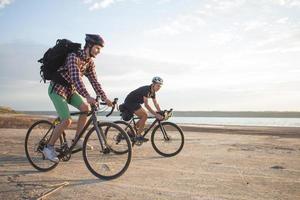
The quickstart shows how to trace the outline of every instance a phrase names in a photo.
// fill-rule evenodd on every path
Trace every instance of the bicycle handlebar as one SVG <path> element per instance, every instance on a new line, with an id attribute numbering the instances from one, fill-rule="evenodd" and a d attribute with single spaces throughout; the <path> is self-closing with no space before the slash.
<path id="1" fill-rule="evenodd" d="M 118 98 L 114 98 L 114 102 L 113 100 L 112 105 L 113 105 L 111 110 L 106 116 L 106 117 L 110 116 L 113 112 L 117 104 L 118 100 Z M 96 112 L 98 109 L 99 108 L 95 105 L 92 105 L 92 107 Z M 101 105 L 107 105 L 107 103 L 103 102 L 98 103 Z M 100 96 L 97 96 L 96 99 L 97 102 L 99 102 Z"/>
<path id="2" fill-rule="evenodd" d="M 164 110 L 157 113 L 161 115 L 162 115 L 164 119 L 162 120 L 167 120 L 169 118 L 173 115 L 173 109 L 172 108 L 169 110 Z"/>

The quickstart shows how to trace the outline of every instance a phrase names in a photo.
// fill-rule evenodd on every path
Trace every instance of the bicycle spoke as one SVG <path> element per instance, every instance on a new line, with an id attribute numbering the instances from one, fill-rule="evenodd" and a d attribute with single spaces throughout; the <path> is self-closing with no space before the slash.
<path id="1" fill-rule="evenodd" d="M 116 178 L 123 174 L 127 169 L 131 160 L 131 147 L 130 142 L 127 136 L 123 130 L 115 124 L 109 123 L 102 123 L 98 126 L 101 130 L 105 130 L 106 141 L 106 145 L 105 149 L 102 148 L 95 129 L 90 130 L 85 139 L 84 144 L 88 143 L 88 144 L 93 146 L 93 150 L 90 150 L 84 147 L 83 154 L 84 160 L 89 170 L 96 176 L 102 179 L 111 179 Z M 117 138 L 120 134 L 123 138 L 117 141 Z"/>
<path id="2" fill-rule="evenodd" d="M 25 140 L 25 149 L 26 155 L 29 161 L 32 165 L 32 166 L 41 171 L 48 171 L 56 167 L 57 164 L 45 159 L 44 155 L 43 155 L 42 151 L 49 138 L 51 133 L 52 133 L 54 127 L 51 122 L 45 121 L 46 120 L 41 120 L 32 125 L 28 131 Z M 59 142 L 56 143 L 60 146 Z"/>
<path id="3" fill-rule="evenodd" d="M 184 143 L 184 137 L 182 132 L 180 128 L 176 125 L 170 122 L 165 122 L 161 123 L 161 126 L 156 126 L 152 133 L 151 140 L 153 148 L 157 151 L 160 155 L 170 157 L 168 156 L 173 156 L 179 153 L 183 147 Z"/>

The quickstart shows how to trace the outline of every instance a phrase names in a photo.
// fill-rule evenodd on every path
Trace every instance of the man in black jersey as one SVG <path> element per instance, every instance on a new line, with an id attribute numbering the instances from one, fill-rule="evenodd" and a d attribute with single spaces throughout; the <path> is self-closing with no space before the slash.
<path id="1" fill-rule="evenodd" d="M 147 139 L 142 137 L 142 133 L 148 116 L 147 112 L 142 108 L 141 104 L 145 103 L 144 104 L 148 111 L 156 117 L 157 119 L 162 120 L 163 118 L 164 117 L 157 113 L 161 111 L 160 107 L 156 99 L 156 94 L 155 94 L 161 87 L 163 83 L 163 80 L 159 77 L 154 77 L 152 80 L 152 84 L 150 85 L 143 86 L 133 91 L 128 94 L 123 105 L 127 110 L 136 115 L 140 118 L 138 122 L 136 123 L 137 135 L 137 140 L 143 141 L 144 142 L 149 140 Z M 151 98 L 156 109 L 156 111 L 155 111 L 149 106 L 148 102 L 148 98 Z"/>

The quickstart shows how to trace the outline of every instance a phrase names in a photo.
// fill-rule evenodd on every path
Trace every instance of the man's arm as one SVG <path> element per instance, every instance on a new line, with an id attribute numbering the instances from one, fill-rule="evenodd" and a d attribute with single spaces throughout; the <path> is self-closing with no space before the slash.
<path id="1" fill-rule="evenodd" d="M 159 113 L 161 110 L 161 109 L 156 99 L 157 98 L 152 98 L 153 103 Z"/>
<path id="2" fill-rule="evenodd" d="M 100 96 L 102 101 L 107 102 L 105 103 L 109 106 L 113 106 L 112 101 L 108 99 L 97 78 L 97 76 L 95 68 L 94 62 L 92 62 L 86 72 L 85 75 L 88 79 L 97 95 L 98 96 Z"/>
<path id="3" fill-rule="evenodd" d="M 163 118 L 161 115 L 157 113 L 149 106 L 148 102 L 148 98 L 144 97 L 142 98 L 144 98 L 144 102 L 145 106 L 149 112 L 153 114 L 157 119 L 162 120 Z"/>
<path id="4" fill-rule="evenodd" d="M 144 104 L 147 109 L 151 114 L 155 115 L 156 113 L 150 106 L 148 103 L 148 98 L 144 97 L 143 96 L 144 102 Z"/>

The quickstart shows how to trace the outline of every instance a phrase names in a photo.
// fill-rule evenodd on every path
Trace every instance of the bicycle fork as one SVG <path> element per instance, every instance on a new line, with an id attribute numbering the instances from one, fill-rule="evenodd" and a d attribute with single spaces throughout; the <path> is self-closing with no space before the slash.
<path id="1" fill-rule="evenodd" d="M 101 146 L 101 148 L 103 152 L 105 151 L 107 147 L 107 143 L 106 138 L 104 134 L 102 129 L 99 128 L 97 118 L 95 115 L 94 117 L 95 113 L 93 116 L 93 122 L 97 135 L 99 141 Z"/>
<path id="2" fill-rule="evenodd" d="M 163 134 L 165 140 L 169 141 L 170 139 L 167 134 L 165 129 L 159 121 L 159 126 Z"/>

